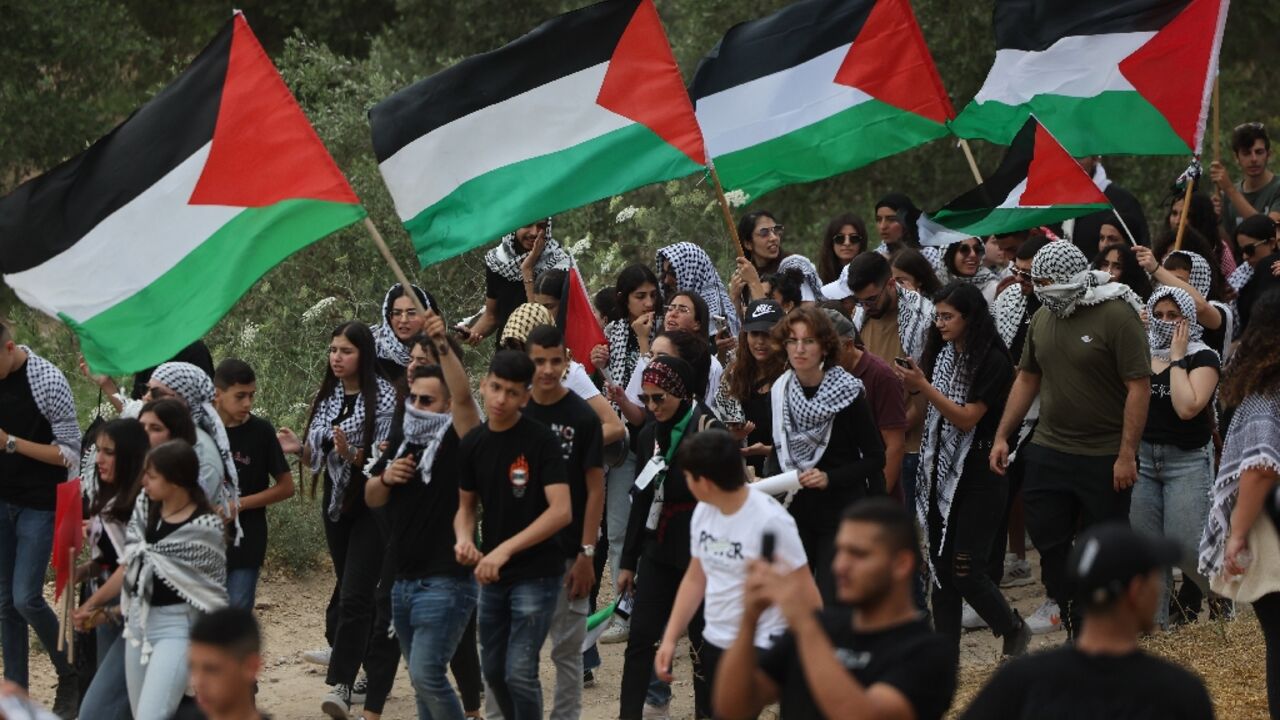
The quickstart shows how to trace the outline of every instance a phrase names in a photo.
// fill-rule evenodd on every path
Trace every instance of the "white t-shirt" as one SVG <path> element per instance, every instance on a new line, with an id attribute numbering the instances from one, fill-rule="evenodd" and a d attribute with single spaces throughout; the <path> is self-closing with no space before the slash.
<path id="1" fill-rule="evenodd" d="M 568 389 L 584 400 L 588 400 L 602 394 L 594 384 L 582 364 L 576 361 L 570 361 L 569 370 L 562 384 Z"/>
<path id="2" fill-rule="evenodd" d="M 703 638 L 722 650 L 728 648 L 737 636 L 743 609 L 743 590 L 749 563 L 760 557 L 763 533 L 770 530 L 775 536 L 774 560 L 780 567 L 790 571 L 806 565 L 807 560 L 794 519 L 780 503 L 764 493 L 752 490 L 745 504 L 733 515 L 725 515 L 713 505 L 699 502 L 691 519 L 691 556 L 698 559 L 706 576 Z M 771 607 L 761 616 L 753 643 L 757 648 L 768 649 L 777 637 L 788 629 L 785 620 L 778 607 Z"/>

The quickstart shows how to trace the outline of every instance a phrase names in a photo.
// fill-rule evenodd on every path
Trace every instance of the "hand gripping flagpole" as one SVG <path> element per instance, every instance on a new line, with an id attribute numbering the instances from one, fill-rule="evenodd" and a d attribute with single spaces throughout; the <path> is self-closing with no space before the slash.
<path id="1" fill-rule="evenodd" d="M 1183 203 L 1180 214 L 1178 227 L 1173 248 L 1176 251 L 1181 250 L 1190 210 L 1190 202 L 1196 179 L 1200 174 L 1199 156 L 1195 155 L 1181 179 L 1185 181 L 1185 189 Z"/>

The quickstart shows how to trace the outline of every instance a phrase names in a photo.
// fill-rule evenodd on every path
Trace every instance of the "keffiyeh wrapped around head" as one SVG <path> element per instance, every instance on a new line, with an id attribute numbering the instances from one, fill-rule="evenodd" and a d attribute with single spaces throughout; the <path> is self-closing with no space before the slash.
<path id="1" fill-rule="evenodd" d="M 1037 252 L 1032 262 L 1031 276 L 1036 280 L 1047 279 L 1051 281 L 1049 285 L 1036 284 L 1034 291 L 1040 302 L 1059 318 L 1066 318 L 1073 314 L 1078 307 L 1096 305 L 1109 300 L 1122 299 L 1139 314 L 1144 309 L 1140 299 L 1128 286 L 1118 282 L 1112 282 L 1109 274 L 1101 271 L 1091 271 L 1084 255 L 1074 244 L 1062 240 L 1049 243 Z"/>
<path id="2" fill-rule="evenodd" d="M 1188 282 L 1203 298 L 1207 299 L 1212 285 L 1212 271 L 1208 261 L 1198 253 L 1182 250 L 1173 250 L 1169 255 L 1179 255 L 1187 257 L 1192 265 Z"/>
<path id="3" fill-rule="evenodd" d="M 212 404 L 215 393 L 213 383 L 202 369 L 192 364 L 183 362 L 169 362 L 158 366 L 150 379 L 167 387 L 183 399 L 189 408 L 195 425 L 206 432 L 214 441 L 222 458 L 226 474 L 234 488 L 238 488 L 238 476 L 225 428 L 216 410 Z M 216 498 L 209 498 L 212 503 Z"/>
<path id="4" fill-rule="evenodd" d="M 371 328 L 374 339 L 378 357 L 395 362 L 403 367 L 407 367 L 411 363 L 410 348 L 395 333 L 391 320 L 392 305 L 395 299 L 404 295 L 398 282 L 387 291 L 382 304 L 382 322 Z M 410 285 L 411 291 L 416 295 L 425 309 L 438 313 L 438 308 L 429 294 L 416 285 Z"/>
<path id="5" fill-rule="evenodd" d="M 724 284 L 709 256 L 701 247 L 689 242 L 680 242 L 661 249 L 657 252 L 657 273 L 660 278 L 664 276 L 664 262 L 670 262 L 676 279 L 677 290 L 695 292 L 705 301 L 711 314 L 722 316 L 726 319 L 732 334 L 736 336 L 740 325 L 736 310 Z"/>
<path id="6" fill-rule="evenodd" d="M 1218 473 L 1211 490 L 1211 506 L 1199 547 L 1198 569 L 1203 576 L 1211 578 L 1223 573 L 1225 546 L 1231 526 L 1231 517 L 1238 499 L 1240 478 L 1247 469 L 1264 469 L 1280 473 L 1280 395 L 1262 395 L 1254 394 L 1246 397 L 1234 414 L 1224 445 Z"/>
<path id="7" fill-rule="evenodd" d="M 529 252 L 519 247 L 514 232 L 504 236 L 498 246 L 487 252 L 484 259 L 487 268 L 511 282 L 522 283 L 523 279 L 521 267 Z M 534 268 L 534 278 L 550 268 L 569 269 L 571 260 L 569 256 L 552 236 L 552 219 L 547 217 L 546 240 L 544 248 Z"/>
<path id="8" fill-rule="evenodd" d="M 1176 304 L 1182 316 L 1188 322 L 1189 344 L 1186 352 L 1188 357 L 1204 350 L 1213 350 L 1201 341 L 1203 334 L 1203 328 L 1196 319 L 1195 303 L 1188 292 L 1179 287 L 1162 286 L 1153 292 L 1147 303 L 1148 323 L 1148 340 L 1152 355 L 1168 362 L 1176 323 L 1159 319 L 1155 315 L 1156 304 L 1163 300 L 1170 300 Z"/>
<path id="9" fill-rule="evenodd" d="M 692 398 L 691 388 L 694 380 L 694 372 L 691 366 L 682 359 L 671 356 L 660 356 L 653 359 L 642 373 L 642 383 L 652 385 L 661 389 L 679 400 L 686 401 Z"/>
<path id="10" fill-rule="evenodd" d="M 779 265 L 778 270 L 779 274 L 791 271 L 799 272 L 804 279 L 801 286 L 802 294 L 802 301 L 808 302 L 821 301 L 826 299 L 822 289 L 823 285 L 818 276 L 816 268 L 810 260 L 802 255 L 796 254 L 784 258 Z"/>
<path id="11" fill-rule="evenodd" d="M 523 303 L 513 310 L 500 336 L 500 344 L 505 345 L 508 340 L 518 340 L 521 344 L 525 343 L 531 331 L 541 325 L 554 325 L 554 319 L 544 306 L 534 303 Z"/>
<path id="12" fill-rule="evenodd" d="M 333 443 L 335 421 L 342 414 L 346 398 L 342 382 L 337 382 L 328 396 L 320 399 L 308 427 L 306 443 L 311 449 L 311 471 L 317 473 L 324 468 L 332 485 L 332 491 L 326 513 L 332 521 L 339 519 L 351 471 L 351 464 L 334 449 L 325 452 L 326 443 Z M 339 424 L 351 447 L 371 450 L 388 436 L 395 409 L 397 393 L 385 379 L 378 377 L 376 383 L 375 415 L 372 438 L 365 438 L 365 387 L 355 396 L 351 411 Z"/>

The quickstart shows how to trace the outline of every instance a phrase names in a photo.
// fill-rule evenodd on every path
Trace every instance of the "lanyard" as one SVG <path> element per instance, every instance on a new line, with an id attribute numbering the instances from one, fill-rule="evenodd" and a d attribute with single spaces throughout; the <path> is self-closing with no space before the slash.
<path id="1" fill-rule="evenodd" d="M 670 446 L 664 456 L 664 466 L 661 472 L 656 477 L 655 489 L 661 487 L 666 477 L 666 473 L 696 409 L 696 405 L 692 405 L 687 413 L 672 429 Z M 659 447 L 655 438 L 655 453 Z"/>

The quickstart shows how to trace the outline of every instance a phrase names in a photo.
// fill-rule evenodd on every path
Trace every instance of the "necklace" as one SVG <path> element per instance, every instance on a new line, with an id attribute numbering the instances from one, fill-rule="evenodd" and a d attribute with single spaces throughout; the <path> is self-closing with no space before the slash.
<path id="1" fill-rule="evenodd" d="M 161 515 L 161 520 L 165 522 L 169 522 L 169 519 L 179 514 L 184 510 L 194 504 L 190 501 L 175 511 L 166 515 L 162 510 Z"/>

